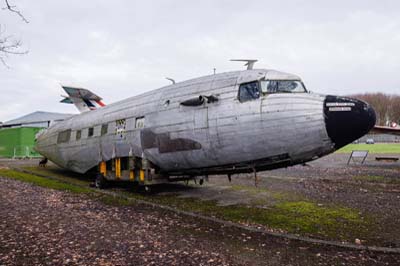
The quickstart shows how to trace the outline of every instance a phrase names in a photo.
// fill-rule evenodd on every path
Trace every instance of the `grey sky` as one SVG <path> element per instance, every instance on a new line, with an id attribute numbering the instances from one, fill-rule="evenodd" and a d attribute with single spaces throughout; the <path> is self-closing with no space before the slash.
<path id="1" fill-rule="evenodd" d="M 63 92 L 59 84 L 80 86 L 91 90 L 103 97 L 105 102 L 109 103 L 169 84 L 163 77 L 172 77 L 179 81 L 212 73 L 214 67 L 220 72 L 244 69 L 241 63 L 229 62 L 229 58 L 255 58 L 260 60 L 255 67 L 276 69 L 300 75 L 308 88 L 315 92 L 327 94 L 347 94 L 379 91 L 389 93 L 400 93 L 400 1 L 228 1 L 222 0 L 184 1 L 129 1 L 25 0 L 9 0 L 18 6 L 30 23 L 26 24 L 14 14 L 0 10 L 0 22 L 6 29 L 6 34 L 12 34 L 21 39 L 29 53 L 22 56 L 12 56 L 7 59 L 10 69 L 0 66 L 0 121 L 5 121 L 36 110 L 76 113 L 75 106 L 58 103 Z"/>

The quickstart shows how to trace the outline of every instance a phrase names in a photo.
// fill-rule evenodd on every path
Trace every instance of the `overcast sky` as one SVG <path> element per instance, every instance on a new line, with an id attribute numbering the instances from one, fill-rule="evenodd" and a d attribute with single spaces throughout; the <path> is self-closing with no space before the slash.
<path id="1" fill-rule="evenodd" d="M 15 14 L 0 9 L 0 23 L 6 34 L 12 34 L 23 41 L 23 48 L 30 52 L 25 55 L 8 57 L 8 69 L 0 65 L 0 121 L 6 121 L 37 110 L 76 113 L 75 106 L 60 103 L 62 91 L 60 84 L 79 86 L 89 89 L 103 97 L 106 104 L 170 84 L 164 78 L 168 76 L 180 81 L 212 73 L 214 66 L 220 72 L 244 69 L 241 63 L 228 61 L 232 58 L 258 58 L 257 68 L 270 68 L 296 74 L 302 77 L 309 90 L 325 94 L 347 94 L 370 92 L 400 93 L 400 1 L 313 1 L 233 1 L 217 0 L 147 1 L 109 0 L 105 1 L 59 0 L 8 0 L 18 7 L 30 23 L 26 24 Z"/>

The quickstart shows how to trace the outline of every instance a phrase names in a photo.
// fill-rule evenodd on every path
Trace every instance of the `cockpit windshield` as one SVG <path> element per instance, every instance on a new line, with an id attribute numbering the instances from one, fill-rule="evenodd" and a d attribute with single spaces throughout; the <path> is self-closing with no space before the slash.
<path id="1" fill-rule="evenodd" d="M 307 92 L 303 84 L 300 80 L 268 80 L 264 81 L 261 81 L 261 89 L 263 93 L 302 93 Z"/>

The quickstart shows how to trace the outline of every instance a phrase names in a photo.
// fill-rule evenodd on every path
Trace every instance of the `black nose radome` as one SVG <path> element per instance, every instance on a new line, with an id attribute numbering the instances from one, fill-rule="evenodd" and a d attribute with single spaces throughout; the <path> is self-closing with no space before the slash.
<path id="1" fill-rule="evenodd" d="M 366 134 L 374 127 L 376 120 L 376 114 L 372 107 L 368 104 L 362 101 L 350 98 L 334 96 L 326 96 L 324 106 L 325 122 L 328 135 L 335 145 L 335 149 L 338 149 L 356 140 Z"/>

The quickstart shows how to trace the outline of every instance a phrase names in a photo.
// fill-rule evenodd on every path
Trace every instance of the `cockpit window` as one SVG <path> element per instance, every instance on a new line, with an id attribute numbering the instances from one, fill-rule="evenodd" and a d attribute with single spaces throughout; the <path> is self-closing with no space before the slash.
<path id="1" fill-rule="evenodd" d="M 260 98 L 260 92 L 259 85 L 258 81 L 254 81 L 256 82 L 253 82 L 242 84 L 239 86 L 239 101 L 242 102 L 243 102 Z"/>
<path id="2" fill-rule="evenodd" d="M 306 92 L 306 90 L 302 82 L 297 80 L 269 80 L 265 81 L 261 81 L 261 88 L 263 93 L 290 93 L 294 92 L 298 93 L 302 92 Z"/>

